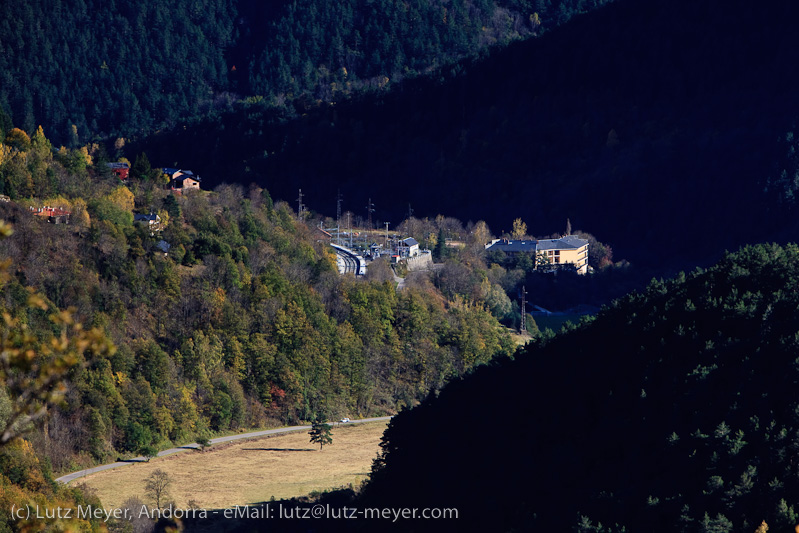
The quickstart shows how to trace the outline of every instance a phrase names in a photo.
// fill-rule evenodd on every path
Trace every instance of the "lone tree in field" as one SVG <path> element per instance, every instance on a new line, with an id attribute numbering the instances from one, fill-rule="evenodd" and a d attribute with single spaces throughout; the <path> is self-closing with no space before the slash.
<path id="1" fill-rule="evenodd" d="M 199 447 L 198 449 L 202 452 L 204 452 L 206 448 L 211 447 L 211 442 L 210 440 L 207 436 L 197 437 L 196 441 Z"/>
<path id="2" fill-rule="evenodd" d="M 310 438 L 310 442 L 315 444 L 316 443 L 320 444 L 320 452 L 325 444 L 332 444 L 332 429 L 330 425 L 326 423 L 321 419 L 319 419 L 312 423 L 312 427 L 309 432 Z"/>
<path id="3" fill-rule="evenodd" d="M 155 503 L 157 508 L 161 508 L 163 503 L 166 499 L 168 495 L 168 488 L 171 483 L 171 480 L 167 473 L 160 469 L 153 472 L 146 480 L 145 489 L 146 493 Z"/>
<path id="4" fill-rule="evenodd" d="M 139 451 L 145 459 L 147 463 L 153 458 L 158 456 L 158 448 L 151 444 L 147 444 L 140 447 Z"/>

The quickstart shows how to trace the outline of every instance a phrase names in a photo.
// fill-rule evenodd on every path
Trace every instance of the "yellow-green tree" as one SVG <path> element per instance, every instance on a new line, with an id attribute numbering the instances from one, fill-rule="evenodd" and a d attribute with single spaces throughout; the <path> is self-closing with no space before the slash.
<path id="1" fill-rule="evenodd" d="M 40 125 L 30 141 L 32 151 L 40 158 L 47 161 L 52 160 L 52 150 L 53 150 L 51 142 L 45 136 L 42 126 Z"/>
<path id="2" fill-rule="evenodd" d="M 481 220 L 476 223 L 471 232 L 472 241 L 478 245 L 485 245 L 491 238 L 491 234 L 490 230 L 488 226 L 484 221 Z"/>
<path id="3" fill-rule="evenodd" d="M 26 132 L 18 128 L 13 128 L 8 134 L 4 140 L 4 144 L 18 150 L 19 151 L 24 152 L 29 150 L 31 146 L 31 140 Z"/>
<path id="4" fill-rule="evenodd" d="M 527 226 L 525 222 L 520 218 L 516 218 L 513 222 L 512 235 L 511 233 L 513 239 L 520 239 L 524 238 L 527 234 Z"/>
<path id="5" fill-rule="evenodd" d="M 75 198 L 72 203 L 72 209 L 71 224 L 81 230 L 86 230 L 90 227 L 91 219 L 87 209 L 87 204 L 85 200 L 81 198 Z"/>
<path id="6" fill-rule="evenodd" d="M 120 185 L 107 195 L 107 199 L 121 210 L 128 212 L 132 212 L 134 208 L 134 195 L 125 185 Z"/>

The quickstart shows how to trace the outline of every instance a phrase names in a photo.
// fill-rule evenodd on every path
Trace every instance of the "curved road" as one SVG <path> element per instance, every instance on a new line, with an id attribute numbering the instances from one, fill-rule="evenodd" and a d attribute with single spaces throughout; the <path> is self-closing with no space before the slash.
<path id="1" fill-rule="evenodd" d="M 311 425 L 300 425 L 240 434 L 216 438 L 210 440 L 211 444 L 216 444 L 257 437 L 310 429 Z M 146 461 L 145 457 L 137 457 L 132 459 L 99 466 L 71 473 L 57 478 L 56 481 L 61 483 L 66 484 L 75 479 L 98 472 L 124 466 L 128 466 L 137 463 Z M 160 457 L 188 450 L 198 449 L 199 445 L 195 443 L 180 447 L 172 448 L 159 452 L 157 456 Z M 391 420 L 392 417 L 377 417 L 350 421 L 349 424 Z M 339 425 L 339 422 L 330 422 L 331 425 Z"/>

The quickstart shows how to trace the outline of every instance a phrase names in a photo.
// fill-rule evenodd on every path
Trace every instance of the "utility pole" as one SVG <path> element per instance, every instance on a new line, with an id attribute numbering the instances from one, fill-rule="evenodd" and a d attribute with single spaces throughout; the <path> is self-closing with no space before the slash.
<path id="1" fill-rule="evenodd" d="M 385 222 L 386 229 L 385 244 L 385 248 L 388 249 L 388 234 L 389 222 Z"/>
<path id="2" fill-rule="evenodd" d="M 349 230 L 350 244 L 349 248 L 352 249 L 352 233 L 351 218 L 351 214 L 348 212 L 347 214 Z"/>
<path id="3" fill-rule="evenodd" d="M 341 209 L 343 197 L 339 189 L 337 192 L 337 220 L 336 218 L 337 226 L 337 244 L 341 245 L 340 233 L 341 217 Z"/>
<path id="4" fill-rule="evenodd" d="M 337 224 L 341 223 L 340 222 L 341 214 L 341 208 L 343 197 L 339 190 L 337 193 Z"/>
<path id="5" fill-rule="evenodd" d="M 523 285 L 521 293 L 521 314 L 520 329 L 520 333 L 528 331 L 526 329 L 526 287 Z"/>

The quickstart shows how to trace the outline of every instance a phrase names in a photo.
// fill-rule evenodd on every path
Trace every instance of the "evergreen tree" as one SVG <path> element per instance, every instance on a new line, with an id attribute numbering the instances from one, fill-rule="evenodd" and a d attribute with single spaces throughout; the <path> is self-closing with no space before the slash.
<path id="1" fill-rule="evenodd" d="M 443 228 L 439 230 L 437 241 L 436 245 L 433 251 L 433 255 L 436 260 L 440 261 L 446 258 L 448 254 L 448 251 L 446 245 L 446 239 L 445 234 Z"/>
<path id="2" fill-rule="evenodd" d="M 167 212 L 172 219 L 177 219 L 181 213 L 181 209 L 174 195 L 169 195 L 164 198 L 163 203 L 163 207 Z"/>
<path id="3" fill-rule="evenodd" d="M 151 180 L 153 181 L 157 179 L 160 173 L 160 169 L 153 169 L 146 153 L 141 153 L 136 158 L 131 168 L 130 173 L 131 177 L 138 180 L 145 181 Z"/>
<path id="4" fill-rule="evenodd" d="M 10 131 L 14 127 L 10 116 L 5 111 L 1 105 L 0 107 L 0 139 L 5 138 L 6 133 Z"/>
<path id="5" fill-rule="evenodd" d="M 330 425 L 325 422 L 320 417 L 317 420 L 313 422 L 311 430 L 309 432 L 310 438 L 310 442 L 314 444 L 320 444 L 320 452 L 325 444 L 332 444 L 332 429 Z"/>

